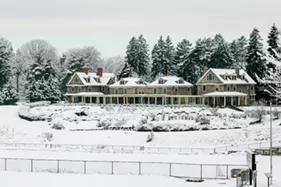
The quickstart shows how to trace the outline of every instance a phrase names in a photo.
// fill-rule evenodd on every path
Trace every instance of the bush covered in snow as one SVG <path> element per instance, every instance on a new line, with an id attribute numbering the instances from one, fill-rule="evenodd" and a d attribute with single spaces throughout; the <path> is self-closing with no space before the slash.
<path id="1" fill-rule="evenodd" d="M 54 122 L 51 127 L 53 129 L 57 130 L 61 130 L 65 129 L 64 125 L 60 122 Z"/>
<path id="2" fill-rule="evenodd" d="M 46 120 L 46 116 L 44 115 L 40 115 L 32 114 L 30 111 L 30 107 L 26 105 L 23 105 L 19 107 L 18 114 L 20 118 L 30 121 L 44 121 Z"/>

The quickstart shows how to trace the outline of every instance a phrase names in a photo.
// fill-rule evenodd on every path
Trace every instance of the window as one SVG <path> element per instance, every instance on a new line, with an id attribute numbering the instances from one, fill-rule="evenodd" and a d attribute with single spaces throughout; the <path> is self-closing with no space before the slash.
<path id="1" fill-rule="evenodd" d="M 166 94 L 166 88 L 163 89 L 163 94 Z"/>
<path id="2" fill-rule="evenodd" d="M 254 88 L 254 86 L 251 86 L 251 90 L 255 89 Z"/>
<path id="3" fill-rule="evenodd" d="M 159 79 L 158 83 L 160 84 L 164 84 L 164 81 L 161 79 Z"/>
<path id="4" fill-rule="evenodd" d="M 208 74 L 207 76 L 207 80 L 214 80 L 214 76 L 212 74 Z"/>
<path id="5" fill-rule="evenodd" d="M 244 80 L 244 76 L 242 74 L 240 78 L 243 80 Z"/>
<path id="6" fill-rule="evenodd" d="M 74 87 L 72 87 L 71 90 L 71 92 L 74 92 Z"/>
<path id="7" fill-rule="evenodd" d="M 118 89 L 115 88 L 114 91 L 115 94 L 118 94 Z"/>
<path id="8" fill-rule="evenodd" d="M 125 90 L 124 93 L 127 94 L 127 89 L 123 89 Z"/>
<path id="9" fill-rule="evenodd" d="M 179 81 L 179 84 L 183 84 L 184 82 L 181 78 Z"/>
<path id="10" fill-rule="evenodd" d="M 227 91 L 230 91 L 229 85 L 227 88 Z"/>
<path id="11" fill-rule="evenodd" d="M 88 90 L 90 93 L 92 91 L 91 87 L 89 87 Z"/>
<path id="12" fill-rule="evenodd" d="M 105 87 L 102 87 L 102 91 L 105 91 Z"/>
<path id="13" fill-rule="evenodd" d="M 232 76 L 232 80 L 236 80 L 236 76 Z"/>
<path id="14" fill-rule="evenodd" d="M 202 88 L 203 91 L 206 91 L 206 87 L 205 84 Z"/>
<path id="15" fill-rule="evenodd" d="M 154 88 L 154 94 L 158 93 L 157 92 L 156 88 Z"/>
<path id="16" fill-rule="evenodd" d="M 219 86 L 216 86 L 216 91 L 219 91 Z"/>
<path id="17" fill-rule="evenodd" d="M 121 82 L 120 80 L 120 84 L 123 85 L 126 83 L 122 80 Z"/>
<path id="18" fill-rule="evenodd" d="M 100 78 L 95 78 L 95 80 L 97 83 L 101 83 Z"/>
<path id="19" fill-rule="evenodd" d="M 177 92 L 178 92 L 178 88 L 174 88 L 174 91 Z"/>
<path id="20" fill-rule="evenodd" d="M 233 85 L 232 90 L 235 91 L 236 91 L 236 87 L 237 86 Z"/>
<path id="21" fill-rule="evenodd" d="M 143 80 L 139 80 L 139 84 L 144 84 Z"/>
<path id="22" fill-rule="evenodd" d="M 75 84 L 76 83 L 80 82 L 79 81 L 79 80 L 76 76 L 74 79 Z"/>

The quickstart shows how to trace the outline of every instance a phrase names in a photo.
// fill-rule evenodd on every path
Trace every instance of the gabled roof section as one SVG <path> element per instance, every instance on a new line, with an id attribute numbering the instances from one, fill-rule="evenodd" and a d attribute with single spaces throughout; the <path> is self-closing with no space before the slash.
<path id="1" fill-rule="evenodd" d="M 143 87 L 147 86 L 148 83 L 143 80 L 144 79 L 132 77 L 127 77 L 129 78 L 121 78 L 120 80 L 115 83 L 111 85 L 110 86 L 110 87 L 115 88 L 133 87 Z"/>
<path id="2" fill-rule="evenodd" d="M 208 84 L 208 82 L 201 83 L 201 82 L 206 75 L 211 71 L 221 82 L 223 84 L 240 84 L 238 85 L 245 84 L 250 84 L 248 85 L 256 84 L 256 83 L 247 73 L 247 72 L 242 69 L 239 69 L 239 75 L 236 74 L 236 70 L 234 69 L 221 69 L 209 68 L 198 81 L 196 84 L 196 85 L 201 84 Z"/>
<path id="3" fill-rule="evenodd" d="M 183 78 L 175 76 L 164 76 L 159 78 L 155 81 L 148 85 L 148 86 L 155 87 L 160 87 L 162 86 L 171 87 L 175 86 L 180 87 L 190 87 L 194 86 L 190 83 L 184 80 Z"/>
<path id="4" fill-rule="evenodd" d="M 110 80 L 115 78 L 115 75 L 112 73 L 103 73 L 103 76 L 101 77 L 96 75 L 96 73 L 89 73 L 87 74 L 83 72 L 76 72 L 72 77 L 68 83 L 66 84 L 69 85 L 73 78 L 74 78 L 76 74 L 81 81 L 82 81 L 83 85 L 88 86 L 106 86 Z"/>

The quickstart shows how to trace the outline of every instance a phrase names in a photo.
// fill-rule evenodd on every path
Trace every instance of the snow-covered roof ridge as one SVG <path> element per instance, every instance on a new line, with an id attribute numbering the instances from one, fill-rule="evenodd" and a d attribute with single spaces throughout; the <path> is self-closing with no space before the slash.
<path id="1" fill-rule="evenodd" d="M 143 78 L 132 77 L 128 77 L 126 78 L 122 78 L 118 81 L 115 83 L 109 86 L 112 87 L 139 87 L 144 87 L 148 85 L 149 84 L 142 79 Z"/>
<path id="2" fill-rule="evenodd" d="M 152 87 L 159 86 L 166 86 L 168 87 L 173 86 L 186 87 L 190 87 L 194 86 L 190 83 L 184 80 L 183 78 L 175 76 L 164 76 L 162 77 L 161 77 L 157 79 L 153 82 L 148 85 L 149 86 L 154 86 Z"/>
<path id="3" fill-rule="evenodd" d="M 222 84 L 256 84 L 256 83 L 248 74 L 245 70 L 241 69 L 239 69 L 239 77 L 237 74 L 236 69 L 225 69 L 209 68 L 198 81 L 196 84 L 206 84 L 204 83 L 200 83 L 205 76 L 206 75 L 211 71 L 219 80 Z M 233 75 L 236 75 L 234 79 L 231 78 L 233 77 L 228 77 Z"/>
<path id="4" fill-rule="evenodd" d="M 115 77 L 116 76 L 112 73 L 103 73 L 102 76 L 99 76 L 95 73 L 87 73 L 87 74 L 84 72 L 76 72 L 72 77 L 69 82 L 68 85 L 76 74 L 82 82 L 84 84 L 82 85 L 91 86 L 103 86 L 107 85 L 110 79 Z"/>

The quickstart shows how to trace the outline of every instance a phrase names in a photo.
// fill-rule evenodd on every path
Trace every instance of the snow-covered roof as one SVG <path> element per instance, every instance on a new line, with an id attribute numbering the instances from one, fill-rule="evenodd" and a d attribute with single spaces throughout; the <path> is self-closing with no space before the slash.
<path id="1" fill-rule="evenodd" d="M 145 87 L 148 83 L 144 81 L 140 78 L 130 77 L 126 78 L 122 78 L 117 82 L 111 85 L 110 86 L 110 87 L 114 88 L 121 87 L 119 88 L 128 87 Z"/>
<path id="2" fill-rule="evenodd" d="M 175 86 L 180 87 L 190 87 L 194 86 L 190 83 L 186 81 L 182 78 L 175 76 L 164 76 L 159 78 L 155 81 L 149 84 L 148 86 L 155 87 L 164 87 L 162 86 L 171 87 Z"/>
<path id="3" fill-rule="evenodd" d="M 221 69 L 209 68 L 204 74 L 198 81 L 196 84 L 206 84 L 204 83 L 200 83 L 205 76 L 206 75 L 211 71 L 221 82 L 223 84 L 256 84 L 256 82 L 249 76 L 247 72 L 242 69 L 239 70 L 239 75 L 241 76 L 237 76 L 236 71 L 235 69 Z M 233 74 L 236 78 L 237 79 L 232 79 L 228 78 L 230 75 L 230 78 Z"/>
<path id="4" fill-rule="evenodd" d="M 78 93 L 67 93 L 64 95 L 69 96 L 104 96 L 104 94 L 100 92 L 80 92 Z"/>
<path id="5" fill-rule="evenodd" d="M 116 76 L 112 73 L 103 73 L 101 77 L 99 76 L 95 73 L 89 73 L 87 74 L 83 72 L 76 72 L 72 77 L 68 83 L 68 85 L 76 74 L 82 82 L 84 84 L 82 85 L 91 86 L 103 86 L 107 85 L 110 79 L 115 77 Z"/>
<path id="6" fill-rule="evenodd" d="M 247 96 L 247 94 L 239 92 L 210 92 L 212 93 L 202 94 L 204 97 L 211 96 L 209 97 L 213 96 L 215 97 L 224 96 Z"/>

